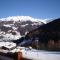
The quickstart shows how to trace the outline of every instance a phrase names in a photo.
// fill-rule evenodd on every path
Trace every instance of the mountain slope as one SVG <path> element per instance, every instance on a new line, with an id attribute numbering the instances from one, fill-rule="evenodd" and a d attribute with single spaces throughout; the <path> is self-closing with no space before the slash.
<path id="1" fill-rule="evenodd" d="M 53 50 L 59 50 L 60 52 L 60 17 L 59 19 L 55 19 L 55 20 L 51 22 L 41 26 L 38 28 L 28 33 L 25 38 L 28 38 L 32 40 L 34 42 L 31 42 L 32 47 L 38 48 L 37 47 L 40 49 L 44 49 Z"/>
<path id="2" fill-rule="evenodd" d="M 13 17 L 1 18 L 0 21 L 0 41 L 6 40 L 4 41 L 9 40 L 16 40 L 20 38 L 22 37 L 20 36 L 25 36 L 28 32 L 33 30 L 37 28 L 46 23 L 47 22 L 41 19 L 36 19 L 29 16 L 11 16 Z"/>

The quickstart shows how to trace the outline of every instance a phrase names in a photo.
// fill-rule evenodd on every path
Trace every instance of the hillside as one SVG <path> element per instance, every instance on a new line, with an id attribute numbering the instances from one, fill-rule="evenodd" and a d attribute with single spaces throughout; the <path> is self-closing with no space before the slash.
<path id="1" fill-rule="evenodd" d="M 2 18 L 0 20 L 0 41 L 7 41 L 16 40 L 22 37 L 23 36 L 24 36 L 29 32 L 33 30 L 46 23 L 46 22 L 40 19 L 36 19 L 29 16 L 14 16 L 10 17 Z"/>
<path id="2" fill-rule="evenodd" d="M 59 50 L 60 52 L 60 18 L 58 19 L 56 19 L 51 22 L 41 26 L 38 28 L 28 33 L 26 36 L 27 37 L 34 42 L 31 43 L 31 44 L 33 48 L 43 49 L 54 50 Z"/>

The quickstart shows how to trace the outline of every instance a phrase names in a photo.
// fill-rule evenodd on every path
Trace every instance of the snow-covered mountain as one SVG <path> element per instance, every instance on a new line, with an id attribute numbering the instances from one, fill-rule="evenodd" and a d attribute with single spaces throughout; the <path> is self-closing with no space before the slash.
<path id="1" fill-rule="evenodd" d="M 10 40 L 15 40 L 20 38 L 21 36 L 25 36 L 28 32 L 33 30 L 44 24 L 46 24 L 46 20 L 48 19 L 36 19 L 29 16 L 14 16 L 10 17 L 2 18 L 0 20 L 0 41 L 1 41 L 5 40 L 3 41 Z"/>
<path id="2" fill-rule="evenodd" d="M 39 19 L 33 18 L 29 16 L 10 16 L 12 17 L 8 16 L 10 17 L 2 18 L 0 20 L 5 21 L 28 21 L 28 20 L 33 22 L 37 22 L 40 21 L 46 23 L 46 20 L 48 19 Z"/>

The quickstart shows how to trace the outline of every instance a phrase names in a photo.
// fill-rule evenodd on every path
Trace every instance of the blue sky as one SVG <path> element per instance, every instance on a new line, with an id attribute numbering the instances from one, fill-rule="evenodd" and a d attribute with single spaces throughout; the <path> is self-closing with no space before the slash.
<path id="1" fill-rule="evenodd" d="M 60 0 L 0 0 L 0 18 L 4 17 L 13 16 L 31 16 L 35 18 L 40 18 L 44 19 L 49 18 L 59 18 L 60 16 Z"/>

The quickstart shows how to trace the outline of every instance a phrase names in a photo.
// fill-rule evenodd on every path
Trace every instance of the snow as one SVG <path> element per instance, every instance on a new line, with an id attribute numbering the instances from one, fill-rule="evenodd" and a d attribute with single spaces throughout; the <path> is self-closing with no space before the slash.
<path id="1" fill-rule="evenodd" d="M 0 37 L 1 36 L 4 38 L 0 39 L 0 41 L 7 41 L 16 40 L 22 37 L 19 32 L 15 31 L 13 32 L 16 32 L 16 35 L 12 35 L 12 33 L 8 33 L 4 34 L 3 32 L 0 33 Z"/>
<path id="2" fill-rule="evenodd" d="M 29 24 L 24 24 L 26 25 L 21 25 L 21 27 L 24 27 L 28 25 Z"/>
<path id="3" fill-rule="evenodd" d="M 12 27 L 10 25 L 6 24 L 7 25 L 4 24 L 5 27 Z"/>
<path id="4" fill-rule="evenodd" d="M 26 30 L 25 35 L 28 35 L 26 34 L 30 32 L 27 31 Z"/>
<path id="5" fill-rule="evenodd" d="M 28 48 L 22 47 L 16 47 L 18 48 L 14 48 L 16 49 L 9 51 L 13 53 L 16 52 L 20 52 L 18 51 L 22 52 L 23 59 L 24 58 L 35 60 L 60 60 L 60 52 L 54 52 L 41 50 L 37 50 Z"/>
<path id="6" fill-rule="evenodd" d="M 9 35 L 8 33 L 4 35 L 3 34 L 4 38 L 7 38 L 4 40 L 8 39 L 15 40 L 20 38 L 21 36 L 18 32 L 17 35 L 13 35 L 10 33 Z"/>
<path id="7" fill-rule="evenodd" d="M 4 46 L 5 47 L 9 49 L 16 46 L 16 44 L 12 42 L 0 42 L 0 47 Z"/>
<path id="8" fill-rule="evenodd" d="M 16 52 L 20 52 L 18 51 L 22 52 L 23 59 L 24 58 L 35 60 L 60 60 L 60 52 L 53 52 L 49 51 L 51 52 L 47 51 L 39 50 L 31 49 L 23 47 L 17 47 L 16 49 L 9 51 L 13 53 Z"/>
<path id="9" fill-rule="evenodd" d="M 22 52 L 22 57 L 25 58 L 35 60 L 60 60 L 60 52 L 56 52 L 48 51 L 41 50 L 37 50 L 30 48 L 32 49 L 29 48 L 17 46 L 17 47 L 12 50 L 8 51 L 3 50 L 5 51 L 2 50 L 0 50 L 6 53 L 9 52 L 15 53 L 16 52 L 20 52 L 18 51 Z M 14 46 L 16 46 L 16 44 L 15 43 L 5 42 L 0 42 L 0 46 L 4 46 L 10 49 L 11 48 Z M 10 46 L 11 46 L 11 47 L 10 48 Z"/>
<path id="10" fill-rule="evenodd" d="M 60 60 L 60 53 L 59 55 L 60 52 L 54 52 L 42 51 L 35 50 L 31 49 L 32 50 L 26 49 L 24 50 L 22 50 L 23 57 L 26 58 L 36 60 Z"/>
<path id="11" fill-rule="evenodd" d="M 16 46 L 16 44 L 12 42 L 0 42 L 0 52 L 7 53 L 11 51 L 12 49 L 13 51 Z M 2 47 L 8 48 L 6 49 L 2 49 Z"/>
<path id="12" fill-rule="evenodd" d="M 11 33 L 10 34 L 11 30 L 10 30 L 6 33 L 3 31 L 0 32 L 0 36 L 2 36 L 2 39 L 1 37 L 0 41 L 5 41 L 12 40 L 16 40 L 22 37 L 19 32 L 15 31 L 15 28 L 14 31 L 11 32 L 14 32 L 17 34 L 15 35 L 14 35 Z"/>
<path id="13" fill-rule="evenodd" d="M 10 49 L 17 46 L 15 45 L 17 44 L 10 42 L 11 43 L 7 42 L 6 44 L 8 44 L 4 46 L 9 49 Z"/>
<path id="14" fill-rule="evenodd" d="M 46 24 L 46 21 L 49 19 L 41 19 L 33 18 L 29 16 L 10 16 L 12 17 L 8 16 L 10 17 L 2 18 L 0 20 L 4 21 L 7 20 L 5 21 L 10 21 L 10 20 L 14 21 L 15 24 L 15 21 L 23 21 L 21 22 L 26 21 L 38 22 L 42 22 Z"/>
<path id="15" fill-rule="evenodd" d="M 40 25 L 41 25 L 41 22 L 36 23 L 31 24 L 32 26 L 37 25 L 35 26 Z"/>
<path id="16" fill-rule="evenodd" d="M 0 31 L 0 36 L 4 34 L 6 33 L 4 31 Z"/>
<path id="17" fill-rule="evenodd" d="M 17 30 L 17 27 L 12 27 L 13 30 Z"/>

